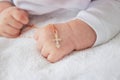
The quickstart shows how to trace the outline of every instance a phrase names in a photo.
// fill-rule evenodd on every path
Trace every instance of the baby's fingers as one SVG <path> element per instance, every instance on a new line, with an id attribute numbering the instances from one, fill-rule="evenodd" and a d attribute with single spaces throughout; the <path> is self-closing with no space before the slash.
<path id="1" fill-rule="evenodd" d="M 14 28 L 20 30 L 21 28 L 22 30 L 23 24 L 14 19 L 11 15 L 10 18 L 10 19 L 7 24 Z"/>
<path id="2" fill-rule="evenodd" d="M 18 30 L 8 25 L 5 25 L 4 28 L 3 32 L 4 30 L 3 34 L 5 34 L 9 36 L 10 37 L 17 37 L 19 35 L 20 31 L 21 30 Z"/>
<path id="3" fill-rule="evenodd" d="M 46 58 L 47 58 L 49 54 L 45 49 L 46 48 L 42 48 L 41 53 L 42 56 Z"/>
<path id="4" fill-rule="evenodd" d="M 48 61 L 53 63 L 58 61 L 64 57 L 66 55 L 64 53 L 66 52 L 60 49 L 57 49 L 53 44 L 49 44 L 49 46 L 47 41 L 43 46 L 43 43 L 39 43 L 39 50 L 41 51 L 41 55 L 47 59 Z M 41 45 L 41 46 L 40 47 L 40 45 Z"/>
<path id="5" fill-rule="evenodd" d="M 1 35 L 5 37 L 10 38 L 12 37 L 12 35 L 8 35 L 10 34 L 3 32 L 5 33 L 1 33 Z"/>
<path id="6" fill-rule="evenodd" d="M 48 61 L 53 63 L 58 61 L 62 59 L 65 55 L 59 52 L 58 53 L 56 52 L 52 52 L 54 53 L 50 53 L 47 58 Z"/>
<path id="7" fill-rule="evenodd" d="M 23 24 L 27 24 L 29 21 L 28 13 L 25 11 L 18 9 L 16 10 L 12 13 L 12 15 L 15 19 Z"/>

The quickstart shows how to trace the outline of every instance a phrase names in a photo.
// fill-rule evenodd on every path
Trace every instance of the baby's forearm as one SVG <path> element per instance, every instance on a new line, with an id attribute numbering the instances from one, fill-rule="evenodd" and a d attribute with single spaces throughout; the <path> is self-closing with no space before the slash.
<path id="1" fill-rule="evenodd" d="M 0 13 L 7 8 L 13 6 L 13 4 L 9 2 L 5 1 L 1 1 L 0 4 Z"/>
<path id="2" fill-rule="evenodd" d="M 71 29 L 74 35 L 74 41 L 76 45 L 76 50 L 86 49 L 87 48 L 92 47 L 96 40 L 96 33 L 95 32 L 89 25 L 82 21 L 78 19 L 68 22 L 69 26 L 71 26 Z"/>

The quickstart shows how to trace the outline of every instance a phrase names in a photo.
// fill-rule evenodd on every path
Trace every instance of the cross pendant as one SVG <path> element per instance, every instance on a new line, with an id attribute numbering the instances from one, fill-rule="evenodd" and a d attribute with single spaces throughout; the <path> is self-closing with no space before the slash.
<path id="1" fill-rule="evenodd" d="M 63 39 L 60 39 L 57 32 L 54 34 L 54 38 L 56 38 L 54 40 L 56 44 L 56 48 L 60 48 L 60 41 Z"/>

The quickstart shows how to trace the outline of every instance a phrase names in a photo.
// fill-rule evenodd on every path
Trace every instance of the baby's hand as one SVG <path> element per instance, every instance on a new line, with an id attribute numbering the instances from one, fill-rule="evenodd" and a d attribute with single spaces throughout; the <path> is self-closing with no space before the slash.
<path id="1" fill-rule="evenodd" d="M 4 10 L 0 13 L 0 34 L 1 36 L 10 37 L 15 37 L 19 36 L 20 33 L 23 26 L 24 25 L 28 23 L 29 21 L 28 17 L 28 13 L 26 11 L 19 9 L 15 7 L 10 7 Z"/>
<path id="2" fill-rule="evenodd" d="M 94 31 L 85 23 L 79 20 L 75 20 L 71 21 L 67 23 L 55 24 L 54 27 L 55 25 L 57 32 L 58 30 L 58 37 L 57 35 L 58 41 L 57 43 L 56 43 L 53 29 L 53 25 L 49 25 L 38 30 L 35 35 L 35 38 L 37 42 L 38 48 L 41 52 L 42 56 L 43 56 L 50 62 L 55 62 L 61 59 L 65 56 L 69 54 L 74 50 L 80 50 L 90 47 L 94 44 L 96 38 L 95 35 Z M 56 45 L 57 44 L 60 44 L 60 48 L 57 48 Z"/>
<path id="3" fill-rule="evenodd" d="M 60 48 L 57 48 L 56 45 L 55 38 L 54 34 L 53 25 L 51 24 L 45 27 L 41 28 L 36 32 L 35 37 L 35 38 L 37 42 L 37 46 L 40 51 L 41 51 L 41 55 L 45 57 L 50 62 L 55 62 L 61 59 L 66 55 L 67 55 L 72 51 L 76 48 L 75 47 L 72 37 L 74 37 L 73 34 L 72 34 L 70 29 L 68 25 L 67 27 L 67 25 L 63 23 L 64 24 L 58 24 L 54 25 L 58 31 L 58 39 L 61 39 L 59 43 L 60 44 Z"/>

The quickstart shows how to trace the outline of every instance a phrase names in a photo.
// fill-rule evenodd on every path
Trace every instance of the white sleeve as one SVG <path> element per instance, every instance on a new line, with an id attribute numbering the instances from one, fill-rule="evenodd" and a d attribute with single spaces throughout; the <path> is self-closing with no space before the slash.
<path id="1" fill-rule="evenodd" d="M 83 11 L 80 11 L 77 17 L 79 19 L 80 19 L 85 22 L 92 27 L 94 31 L 95 31 L 97 35 L 97 39 L 94 45 L 95 46 L 106 42 L 111 39 L 117 34 L 119 33 L 120 29 L 120 0 L 97 0 L 93 2 L 89 8 Z"/>

